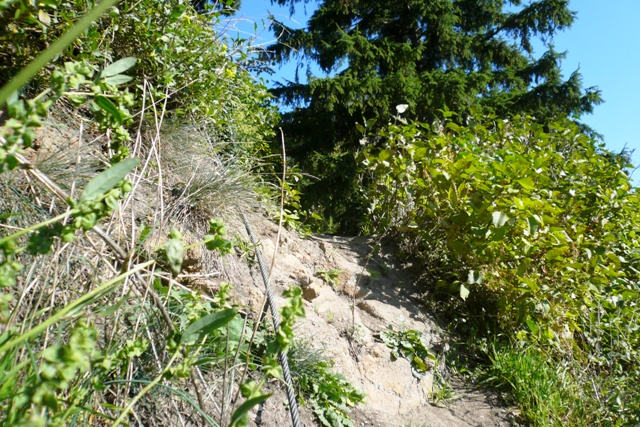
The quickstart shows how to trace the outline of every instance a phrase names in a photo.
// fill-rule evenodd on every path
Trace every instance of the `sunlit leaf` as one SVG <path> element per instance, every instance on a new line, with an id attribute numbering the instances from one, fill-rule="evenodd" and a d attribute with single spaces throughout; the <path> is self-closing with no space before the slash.
<path id="1" fill-rule="evenodd" d="M 85 188 L 80 198 L 81 202 L 93 199 L 105 193 L 114 187 L 130 172 L 137 166 L 139 159 L 137 158 L 130 158 L 116 164 L 107 169 L 92 179 Z"/>
<path id="2" fill-rule="evenodd" d="M 125 75 L 116 75 L 114 76 L 108 77 L 104 79 L 105 82 L 116 86 L 126 83 L 132 80 L 133 78 L 129 76 Z"/>
<path id="3" fill-rule="evenodd" d="M 195 342 L 207 335 L 211 334 L 214 330 L 218 329 L 230 322 L 237 315 L 237 309 L 233 308 L 234 309 L 227 309 L 213 313 L 197 320 L 187 327 L 182 335 L 181 343 Z"/>
<path id="4" fill-rule="evenodd" d="M 460 287 L 460 297 L 464 300 L 466 300 L 468 297 L 470 293 L 469 289 L 464 286 L 464 284 L 461 284 Z"/>
<path id="5" fill-rule="evenodd" d="M 127 57 L 114 62 L 106 68 L 101 72 L 101 77 L 105 78 L 106 77 L 114 76 L 122 73 L 130 69 L 136 64 L 137 60 L 135 57 Z"/>
<path id="6" fill-rule="evenodd" d="M 229 427 L 237 427 L 246 425 L 248 421 L 248 414 L 251 409 L 267 400 L 272 394 L 267 394 L 252 398 L 246 401 L 235 410 L 231 417 Z"/>
<path id="7" fill-rule="evenodd" d="M 528 190 L 532 190 L 536 188 L 535 184 L 532 178 L 528 177 L 527 177 L 517 180 L 517 181 L 522 187 Z"/>
<path id="8" fill-rule="evenodd" d="M 103 110 L 110 114 L 114 118 L 118 124 L 122 124 L 123 118 L 121 113 L 116 105 L 112 101 L 105 97 L 101 95 L 97 95 L 94 99 L 95 104 Z"/>
<path id="9" fill-rule="evenodd" d="M 494 227 L 499 228 L 503 226 L 509 219 L 507 215 L 499 211 L 494 211 L 492 214 L 492 223 Z"/>

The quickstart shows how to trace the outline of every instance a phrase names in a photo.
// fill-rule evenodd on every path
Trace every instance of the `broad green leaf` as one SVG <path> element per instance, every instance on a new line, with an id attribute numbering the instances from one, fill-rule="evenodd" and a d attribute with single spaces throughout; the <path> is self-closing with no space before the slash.
<path id="1" fill-rule="evenodd" d="M 85 188 L 80 198 L 81 202 L 93 199 L 105 193 L 110 190 L 124 178 L 130 172 L 137 166 L 139 159 L 137 158 L 130 158 L 116 164 L 107 169 L 92 179 Z"/>
<path id="2" fill-rule="evenodd" d="M 528 190 L 532 190 L 536 188 L 535 184 L 532 178 L 528 177 L 527 177 L 517 180 L 517 181 L 522 187 Z"/>
<path id="3" fill-rule="evenodd" d="M 392 154 L 390 150 L 381 150 L 378 155 L 378 159 L 379 161 L 383 161 L 389 158 Z"/>
<path id="4" fill-rule="evenodd" d="M 619 257 L 616 254 L 612 253 L 607 253 L 607 257 L 614 265 L 616 269 L 620 269 L 622 265 L 621 266 L 621 261 Z"/>
<path id="5" fill-rule="evenodd" d="M 103 70 L 100 77 L 109 77 L 117 75 L 122 73 L 130 69 L 136 64 L 137 60 L 135 57 L 128 57 L 119 60 L 113 63 Z"/>
<path id="6" fill-rule="evenodd" d="M 494 211 L 492 214 L 492 223 L 494 227 L 499 228 L 503 226 L 509 219 L 507 215 L 499 211 Z"/>
<path id="7" fill-rule="evenodd" d="M 51 19 L 49 15 L 42 9 L 41 8 L 38 12 L 38 18 L 40 22 L 46 26 L 50 26 L 51 22 Z"/>
<path id="8" fill-rule="evenodd" d="M 462 127 L 458 125 L 453 122 L 447 122 L 446 126 L 447 128 L 459 133 L 462 129 Z"/>
<path id="9" fill-rule="evenodd" d="M 454 207 L 458 205 L 458 195 L 457 195 L 455 187 L 452 185 L 448 190 L 448 199 L 450 204 Z"/>
<path id="10" fill-rule="evenodd" d="M 237 309 L 226 309 L 206 316 L 194 322 L 186 328 L 182 336 L 180 343 L 194 342 L 200 339 L 230 322 L 237 315 Z"/>
<path id="11" fill-rule="evenodd" d="M 160 246 L 162 247 L 158 251 L 174 276 L 177 276 L 181 271 L 184 258 L 184 245 L 181 238 L 172 237 Z"/>
<path id="12" fill-rule="evenodd" d="M 265 394 L 253 398 L 246 401 L 235 410 L 231 417 L 229 427 L 237 427 L 246 425 L 248 421 L 247 416 L 250 410 L 254 407 L 262 403 L 268 399 L 272 394 Z"/>
<path id="13" fill-rule="evenodd" d="M 467 224 L 470 218 L 468 214 L 464 211 L 460 211 L 460 212 L 452 216 L 451 219 L 452 224 L 454 224 L 461 227 Z"/>
<path id="14" fill-rule="evenodd" d="M 97 95 L 94 99 L 95 104 L 100 108 L 108 113 L 115 119 L 118 124 L 122 124 L 123 120 L 122 114 L 120 112 L 118 108 L 112 101 L 105 97 L 101 95 Z"/>
<path id="15" fill-rule="evenodd" d="M 526 221 L 527 228 L 524 231 L 525 236 L 529 236 L 536 233 L 539 227 L 539 224 L 537 220 L 533 217 L 529 217 Z"/>
<path id="16" fill-rule="evenodd" d="M 456 253 L 460 254 L 464 253 L 468 251 L 468 247 L 465 243 L 465 242 L 461 240 L 454 237 L 448 237 L 447 239 L 447 243 L 450 248 Z"/>
<path id="17" fill-rule="evenodd" d="M 545 258 L 548 260 L 553 260 L 562 256 L 568 251 L 569 247 L 567 246 L 562 246 L 557 248 L 553 248 L 547 251 Z"/>
<path id="18" fill-rule="evenodd" d="M 229 323 L 228 328 L 228 332 L 229 340 L 235 343 L 239 343 L 243 333 L 244 325 L 244 319 L 240 316 L 235 316 Z"/>
<path id="19" fill-rule="evenodd" d="M 420 147 L 416 149 L 414 153 L 414 159 L 415 161 L 419 161 L 423 159 L 426 155 L 427 153 L 427 149 L 424 147 Z"/>
<path id="20" fill-rule="evenodd" d="M 116 75 L 114 76 L 108 77 L 104 79 L 105 82 L 116 86 L 126 83 L 132 80 L 133 78 L 129 76 L 125 75 Z"/>
<path id="21" fill-rule="evenodd" d="M 414 356 L 413 361 L 415 368 L 420 372 L 425 372 L 429 370 L 429 367 L 418 355 Z"/>

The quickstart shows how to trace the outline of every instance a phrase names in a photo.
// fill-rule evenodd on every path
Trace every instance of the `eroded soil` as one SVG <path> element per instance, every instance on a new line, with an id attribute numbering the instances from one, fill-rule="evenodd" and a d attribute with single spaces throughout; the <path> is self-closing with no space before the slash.
<path id="1" fill-rule="evenodd" d="M 342 374 L 366 393 L 365 403 L 352 410 L 351 416 L 356 426 L 413 426 L 436 427 L 492 426 L 517 426 L 515 410 L 503 407 L 494 395 L 467 384 L 450 373 L 446 367 L 449 338 L 429 316 L 416 296 L 412 274 L 393 258 L 393 254 L 384 248 L 372 255 L 373 240 L 361 237 L 316 236 L 303 239 L 283 229 L 271 282 L 277 296 L 286 288 L 293 285 L 301 286 L 304 292 L 306 317 L 297 323 L 296 337 L 315 349 L 319 349 L 334 362 L 334 370 Z M 438 355 L 438 363 L 421 378 L 412 371 L 410 362 L 402 358 L 393 359 L 389 348 L 378 339 L 379 334 L 390 326 L 396 330 L 413 329 L 420 331 L 428 345 Z M 263 302 L 264 286 L 256 265 L 250 268 L 247 263 L 235 263 L 227 268 L 227 278 L 236 286 L 238 301 L 249 306 L 253 312 L 259 312 Z M 252 425 L 283 426 L 291 424 L 283 393 L 278 393 L 257 413 L 252 414 Z M 260 242 L 260 248 L 267 266 L 271 265 L 278 228 L 272 223 L 253 216 L 253 229 Z M 300 411 L 304 426 L 317 425 L 309 408 L 302 407 Z M 445 400 L 437 400 L 438 385 L 444 380 L 450 390 Z M 246 238 L 246 232 L 239 227 L 236 231 Z M 327 275 L 330 270 L 333 281 L 323 280 Z"/>

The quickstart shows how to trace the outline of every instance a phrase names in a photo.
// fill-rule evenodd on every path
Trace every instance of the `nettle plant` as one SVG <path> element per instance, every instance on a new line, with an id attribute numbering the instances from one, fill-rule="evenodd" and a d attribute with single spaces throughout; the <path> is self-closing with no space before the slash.
<path id="1" fill-rule="evenodd" d="M 368 228 L 396 234 L 409 254 L 421 264 L 428 289 L 460 308 L 457 325 L 480 325 L 475 319 L 482 319 L 479 329 L 493 334 L 505 333 L 517 342 L 543 344 L 556 354 L 579 361 L 606 382 L 608 374 L 627 379 L 637 378 L 640 362 L 640 334 L 637 326 L 640 298 L 640 240 L 637 232 L 640 221 L 640 198 L 624 169 L 629 166 L 623 155 L 613 155 L 567 119 L 543 125 L 523 116 L 504 121 L 494 117 L 469 119 L 465 128 L 448 120 L 452 113 L 444 112 L 445 119 L 432 125 L 405 122 L 401 119 L 370 138 L 382 144 L 366 148 L 362 157 L 363 173 L 370 179 Z M 596 393 L 616 411 L 632 411 L 626 405 L 638 406 L 639 402 L 618 388 L 602 388 Z"/>

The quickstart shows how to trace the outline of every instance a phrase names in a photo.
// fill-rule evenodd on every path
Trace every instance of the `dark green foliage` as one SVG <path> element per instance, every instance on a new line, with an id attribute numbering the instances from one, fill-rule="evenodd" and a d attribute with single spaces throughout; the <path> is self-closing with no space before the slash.
<path id="1" fill-rule="evenodd" d="M 359 196 L 353 178 L 353 163 L 343 158 L 358 150 L 360 136 L 354 125 L 366 119 L 378 126 L 385 126 L 400 104 L 408 105 L 405 117 L 430 123 L 443 108 L 460 113 L 462 121 L 469 113 L 494 114 L 503 117 L 519 114 L 530 115 L 541 121 L 554 117 L 577 117 L 592 110 L 600 101 L 599 90 L 592 88 L 584 90 L 577 71 L 566 80 L 561 77 L 560 64 L 563 54 L 555 51 L 551 42 L 555 32 L 569 28 L 575 17 L 566 0 L 538 0 L 525 5 L 520 1 L 437 0 L 433 1 L 412 0 L 350 1 L 324 0 L 304 29 L 294 30 L 275 20 L 272 25 L 274 32 L 281 35 L 280 42 L 270 47 L 271 58 L 278 63 L 297 60 L 299 64 L 315 61 L 325 73 L 335 73 L 329 77 L 311 77 L 308 83 L 290 82 L 272 90 L 281 103 L 291 108 L 283 117 L 282 124 L 288 139 L 290 154 L 300 161 L 305 171 L 323 178 L 320 184 L 306 183 L 304 208 L 319 208 L 313 204 L 319 202 L 327 215 L 341 216 L 343 228 L 354 229 L 344 218 L 352 209 L 345 200 Z M 538 58 L 533 57 L 533 43 L 536 39 L 544 41 L 548 50 Z M 272 2 L 293 7 L 299 0 L 272 0 Z M 324 195 L 315 188 L 322 187 Z"/>

